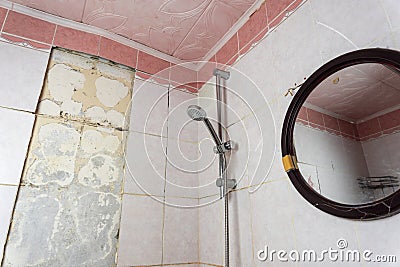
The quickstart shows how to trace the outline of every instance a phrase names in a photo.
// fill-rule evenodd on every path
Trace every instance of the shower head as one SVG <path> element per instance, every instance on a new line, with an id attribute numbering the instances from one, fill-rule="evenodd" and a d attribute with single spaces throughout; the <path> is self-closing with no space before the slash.
<path id="1" fill-rule="evenodd" d="M 206 113 L 200 106 L 194 105 L 189 105 L 187 109 L 187 113 L 191 119 L 198 121 L 203 121 L 207 118 L 207 114 Z"/>
<path id="2" fill-rule="evenodd" d="M 194 105 L 190 105 L 187 109 L 187 113 L 191 119 L 195 120 L 196 121 L 202 121 L 204 122 L 212 137 L 214 141 L 217 146 L 221 145 L 222 143 L 220 139 L 216 133 L 210 121 L 207 117 L 205 110 L 203 110 L 200 106 Z"/>

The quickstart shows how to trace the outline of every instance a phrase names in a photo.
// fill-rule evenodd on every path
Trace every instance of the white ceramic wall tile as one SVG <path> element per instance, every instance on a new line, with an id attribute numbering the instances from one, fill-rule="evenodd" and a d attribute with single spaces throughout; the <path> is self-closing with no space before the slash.
<path id="1" fill-rule="evenodd" d="M 250 186 L 258 185 L 268 180 L 276 177 L 273 176 L 271 171 L 273 166 L 274 159 L 280 155 L 278 150 L 280 138 L 279 129 L 275 125 L 275 121 L 273 115 L 268 107 L 264 107 L 264 108 L 256 110 L 255 113 L 245 119 L 244 124 L 246 128 L 247 136 L 249 144 L 248 178 L 247 185 Z"/>
<path id="2" fill-rule="evenodd" d="M 198 173 L 199 173 L 197 164 L 199 161 L 199 153 L 198 144 L 193 142 L 177 141 L 177 139 L 169 138 L 168 141 L 167 162 L 166 173 L 166 183 L 165 192 L 166 196 L 198 198 Z"/>
<path id="3" fill-rule="evenodd" d="M 382 4 L 382 5 L 387 15 L 388 19 L 389 26 L 391 27 L 392 31 L 395 31 L 400 30 L 400 4 L 398 1 L 394 0 L 383 0 L 379 2 Z"/>
<path id="4" fill-rule="evenodd" d="M 364 142 L 363 141 L 362 146 L 368 166 L 369 171 L 371 176 L 379 176 L 390 175 L 397 176 L 400 172 L 400 168 L 399 164 L 400 158 L 400 151 L 399 153 L 400 146 L 399 141 L 400 137 L 400 133 L 395 133 L 395 134 L 384 136 Z"/>
<path id="5" fill-rule="evenodd" d="M 200 262 L 219 265 L 222 265 L 224 261 L 224 222 L 223 211 L 224 206 L 223 200 L 216 201 L 215 198 L 204 198 L 200 200 L 200 205 L 204 205 L 199 208 L 199 250 Z"/>
<path id="6" fill-rule="evenodd" d="M 177 207 L 166 205 L 165 212 L 163 247 L 163 264 L 199 262 L 198 255 L 198 232 L 199 228 L 198 211 L 197 207 L 198 203 L 198 199 L 186 199 L 181 202 L 183 207 Z M 167 197 L 165 203 L 176 202 Z M 184 208 L 183 206 L 192 207 L 190 208 Z"/>
<path id="7" fill-rule="evenodd" d="M 152 265 L 161 264 L 162 260 L 162 244 L 163 210 L 163 204 L 147 196 L 139 196 L 123 195 L 122 208 L 119 245 L 118 250 L 118 266 Z"/>
<path id="8" fill-rule="evenodd" d="M 227 174 L 229 179 L 237 179 L 237 188 L 241 188 L 248 185 L 248 167 L 250 155 L 249 148 L 249 143 L 253 141 L 248 135 L 248 133 L 244 123 L 241 120 L 228 128 L 229 135 L 231 140 L 237 144 L 236 149 L 227 154 L 228 164 Z"/>
<path id="9" fill-rule="evenodd" d="M 124 182 L 124 193 L 131 193 L 153 195 L 159 197 L 163 197 L 164 195 L 166 156 L 166 147 L 167 143 L 166 138 L 146 134 L 130 132 L 128 138 L 126 157 L 126 174 Z"/>
<path id="10" fill-rule="evenodd" d="M 1 201 L 0 210 L 0 219 L 1 217 L 0 224 L 0 258 L 2 258 L 3 254 L 3 250 L 6 240 L 9 227 L 10 221 L 18 187 L 16 186 L 0 186 L 0 197 Z"/>
<path id="11" fill-rule="evenodd" d="M 347 1 L 338 5 L 336 1 L 332 0 L 322 3 L 319 1 L 311 1 L 311 7 L 315 21 L 316 27 L 318 28 L 319 40 L 321 48 L 321 54 L 325 62 L 335 57 L 339 54 L 365 47 L 370 43 L 390 33 L 390 29 L 386 14 L 381 4 L 374 0 L 368 0 L 361 3 L 356 0 Z"/>
<path id="12" fill-rule="evenodd" d="M 318 52 L 319 50 L 318 38 L 310 7 L 310 3 L 306 2 L 296 11 L 294 15 L 285 20 L 266 40 L 266 42 L 271 42 L 271 53 L 273 56 L 273 60 L 271 63 L 265 62 L 265 64 L 271 64 L 275 70 L 276 74 L 276 83 L 274 83 L 276 87 L 272 87 L 271 90 L 281 92 L 279 97 L 285 100 L 282 96 L 287 89 L 303 82 L 305 77 L 309 77 L 315 70 L 321 66 L 322 61 Z M 268 88 L 263 89 L 268 91 Z"/>
<path id="13" fill-rule="evenodd" d="M 289 182 L 286 180 L 280 180 L 264 184 L 256 191 L 251 194 L 250 196 L 252 211 L 252 221 L 254 252 L 254 259 L 257 266 L 264 266 L 271 261 L 263 262 L 258 260 L 257 256 L 258 250 L 264 250 L 265 246 L 268 246 L 268 248 L 277 250 L 284 249 L 289 251 L 295 248 L 295 236 L 292 222 L 293 216 L 292 206 L 288 197 L 288 192 Z"/>
<path id="14" fill-rule="evenodd" d="M 49 52 L 45 52 L 27 48 L 2 42 L 0 42 L 0 73 L 2 74 L 0 80 L 2 89 L 0 91 L 0 106 L 23 110 L 34 112 L 36 107 L 41 90 L 49 57 Z"/>
<path id="15" fill-rule="evenodd" d="M 5 184 L 19 185 L 20 180 L 28 147 L 31 136 L 34 119 L 34 115 L 26 112 L 18 111 L 2 108 L 0 108 L 0 183 Z"/>
<path id="16" fill-rule="evenodd" d="M 294 136 L 296 148 L 296 152 L 299 162 L 304 163 L 299 168 L 303 175 L 312 183 L 314 188 L 319 188 L 322 195 L 333 200 L 345 203 L 363 203 L 363 195 L 356 179 L 361 176 L 369 176 L 368 169 L 365 160 L 363 150 L 360 143 L 354 140 L 331 134 L 327 132 L 304 126 L 301 124 L 296 124 L 295 129 Z M 310 173 L 308 169 L 304 169 L 305 164 L 308 166 L 313 166 L 317 177 L 310 177 Z"/>
<path id="17" fill-rule="evenodd" d="M 170 90 L 169 101 L 168 127 L 168 137 L 171 138 L 197 142 L 198 139 L 197 134 L 197 130 L 200 122 L 194 121 L 188 116 L 187 111 L 187 107 L 190 105 L 197 105 L 198 101 L 197 96 L 182 91 L 176 90 Z"/>
<path id="18" fill-rule="evenodd" d="M 295 229 L 296 243 L 296 249 L 300 251 L 307 250 L 314 250 L 318 253 L 325 249 L 333 248 L 331 249 L 338 249 L 337 243 L 339 239 L 345 239 L 348 245 L 347 249 L 357 250 L 359 247 L 355 231 L 357 222 L 340 218 L 324 213 L 305 201 L 291 184 L 288 191 L 287 198 L 293 211 L 293 224 Z M 350 263 L 340 262 L 341 266 L 362 266 L 364 265 L 357 263 Z M 325 264 L 337 266 L 338 262 L 330 262 L 328 258 L 324 262 Z M 318 266 L 322 263 L 317 263 L 312 266 Z"/>
<path id="19" fill-rule="evenodd" d="M 132 102 L 130 121 L 130 131 L 135 131 L 159 135 L 166 136 L 167 132 L 168 98 L 168 88 L 151 82 L 146 82 L 137 78 L 134 84 Z"/>
<path id="20" fill-rule="evenodd" d="M 214 160 L 211 165 L 204 170 L 200 171 L 198 175 L 199 177 L 199 186 L 198 190 L 199 194 L 199 198 L 208 197 L 215 199 L 219 199 L 220 195 L 220 187 L 217 187 L 216 182 L 216 181 L 219 177 L 219 168 L 218 163 L 219 159 L 215 156 Z"/>
<path id="21" fill-rule="evenodd" d="M 400 220 L 400 216 L 395 216 L 375 221 L 356 222 L 356 230 L 357 238 L 359 245 L 360 251 L 369 250 L 373 252 L 372 259 L 378 255 L 396 255 L 398 263 L 398 256 L 400 253 L 400 249 L 398 245 L 398 241 L 399 231 L 398 227 Z M 397 264 L 395 263 L 377 263 L 373 265 L 375 263 L 366 263 L 364 260 L 363 264 L 366 265 L 366 264 L 376 266 L 393 266 Z M 389 233 L 394 238 L 385 238 Z"/>
<path id="22" fill-rule="evenodd" d="M 252 236 L 250 235 L 252 227 L 251 222 L 251 216 L 250 195 L 247 189 L 236 191 L 231 193 L 229 199 L 230 203 L 230 212 L 229 216 L 230 228 L 230 264 L 233 266 L 254 266 L 253 253 L 253 247 Z"/>

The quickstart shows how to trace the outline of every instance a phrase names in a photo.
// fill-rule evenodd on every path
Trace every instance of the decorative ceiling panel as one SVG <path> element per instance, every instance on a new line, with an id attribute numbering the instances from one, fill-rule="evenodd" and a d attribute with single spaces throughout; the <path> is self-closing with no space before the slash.
<path id="1" fill-rule="evenodd" d="M 372 64 L 367 64 L 357 65 L 353 67 L 346 68 L 332 75 L 322 82 L 310 95 L 306 102 L 321 108 L 348 118 L 354 121 L 359 121 L 378 112 L 381 112 L 400 104 L 400 75 L 379 64 Z"/>
<path id="2" fill-rule="evenodd" d="M 195 60 L 202 59 L 232 27 L 246 11 L 252 7 L 256 0 L 154 0 L 150 1 L 144 0 L 59 0 L 55 1 L 39 0 L 12 0 L 14 2 L 49 13 L 110 31 L 182 60 Z"/>
<path id="3" fill-rule="evenodd" d="M 83 13 L 85 4 L 85 1 L 79 0 L 57 0 L 53 1 L 53 0 L 49 1 L 43 0 L 13 0 L 11 1 L 28 7 L 36 9 L 58 16 L 66 18 L 72 20 L 80 22 L 82 18 Z"/>

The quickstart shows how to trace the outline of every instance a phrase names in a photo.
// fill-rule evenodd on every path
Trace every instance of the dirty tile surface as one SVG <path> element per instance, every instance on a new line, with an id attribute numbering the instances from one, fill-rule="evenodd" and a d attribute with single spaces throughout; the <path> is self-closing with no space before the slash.
<path id="1" fill-rule="evenodd" d="M 54 50 L 52 55 L 41 98 L 40 113 L 37 117 L 30 146 L 8 241 L 4 257 L 4 266 L 114 266 L 118 236 L 121 207 L 122 185 L 124 173 L 125 128 L 134 75 L 132 70 L 97 59 L 63 50 Z"/>

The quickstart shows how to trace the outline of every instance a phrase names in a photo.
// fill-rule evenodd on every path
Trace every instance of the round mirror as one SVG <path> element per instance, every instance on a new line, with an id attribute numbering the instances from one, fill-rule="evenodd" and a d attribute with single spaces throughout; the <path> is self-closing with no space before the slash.
<path id="1" fill-rule="evenodd" d="M 335 59 L 320 68 L 304 83 L 293 99 L 285 119 L 282 137 L 282 147 L 284 166 L 297 190 L 311 203 L 322 210 L 343 217 L 357 219 L 372 219 L 391 215 L 399 211 L 400 203 L 400 52 L 386 49 L 365 49 L 346 54 Z"/>

